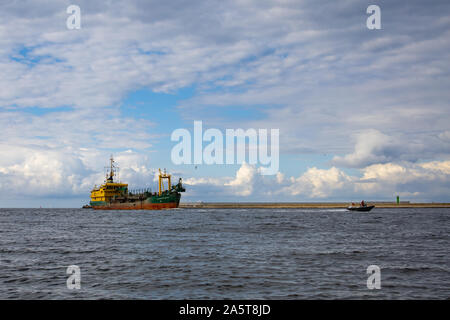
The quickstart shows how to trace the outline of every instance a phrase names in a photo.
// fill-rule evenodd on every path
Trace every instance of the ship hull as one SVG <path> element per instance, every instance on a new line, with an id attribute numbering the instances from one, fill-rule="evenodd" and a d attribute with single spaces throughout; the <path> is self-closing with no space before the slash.
<path id="1" fill-rule="evenodd" d="M 91 207 L 96 210 L 160 210 L 167 209 L 178 208 L 179 203 L 147 203 L 143 201 L 142 202 L 126 203 L 110 203 L 103 205 L 99 205 Z"/>
<path id="2" fill-rule="evenodd" d="M 134 201 L 118 201 L 106 202 L 102 201 L 94 202 L 91 201 L 90 205 L 96 210 L 158 210 L 178 208 L 181 196 L 181 193 L 172 193 L 159 196 L 155 196 L 140 200 Z"/>

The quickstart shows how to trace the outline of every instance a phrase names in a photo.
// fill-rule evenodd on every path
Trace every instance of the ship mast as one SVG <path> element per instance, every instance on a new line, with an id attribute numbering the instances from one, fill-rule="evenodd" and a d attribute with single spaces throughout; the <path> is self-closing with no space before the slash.
<path id="1" fill-rule="evenodd" d="M 106 182 L 114 183 L 113 178 L 116 174 L 118 167 L 115 166 L 114 163 L 113 155 L 111 155 L 110 160 L 110 167 L 106 169 L 109 169 L 109 174 L 106 175 Z"/>
<path id="2" fill-rule="evenodd" d="M 163 179 L 167 179 L 168 181 L 168 189 L 170 192 L 171 188 L 171 175 L 166 173 L 166 171 L 164 168 L 164 173 L 161 172 L 161 169 L 159 169 L 159 195 L 160 197 L 163 191 L 164 187 Z"/>

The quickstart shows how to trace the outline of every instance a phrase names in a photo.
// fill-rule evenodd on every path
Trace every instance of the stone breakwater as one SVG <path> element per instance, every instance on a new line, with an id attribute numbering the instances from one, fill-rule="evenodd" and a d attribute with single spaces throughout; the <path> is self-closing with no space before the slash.
<path id="1" fill-rule="evenodd" d="M 235 208 L 239 209 L 248 208 L 318 208 L 347 208 L 350 203 L 348 202 L 333 202 L 295 203 L 291 202 L 271 203 L 241 202 L 187 202 L 185 203 L 180 203 L 180 208 L 217 208 L 230 209 Z M 366 203 L 371 205 L 373 204 L 377 208 L 450 208 L 450 203 L 419 203 L 401 202 L 398 204 L 394 202 L 373 202 L 367 201 Z"/>

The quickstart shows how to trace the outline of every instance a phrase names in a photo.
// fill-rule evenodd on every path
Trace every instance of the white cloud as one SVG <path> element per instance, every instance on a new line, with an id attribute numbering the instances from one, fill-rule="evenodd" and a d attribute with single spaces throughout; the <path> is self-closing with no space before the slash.
<path id="1" fill-rule="evenodd" d="M 393 163 L 379 164 L 372 165 L 362 169 L 363 175 L 358 184 L 357 191 L 367 194 L 384 195 L 386 196 L 399 194 L 401 195 L 410 196 L 417 201 L 424 200 L 438 199 L 441 201 L 447 198 L 450 191 L 450 161 L 431 161 L 433 162 L 415 163 L 404 162 L 400 164 Z"/>
<path id="2" fill-rule="evenodd" d="M 262 180 L 262 176 L 259 175 L 259 169 L 244 162 L 236 172 L 235 177 L 218 177 L 214 178 L 210 177 L 206 178 L 202 177 L 189 177 L 182 180 L 187 186 L 188 197 L 200 195 L 202 191 L 206 191 L 228 196 L 248 197 L 254 194 L 255 187 L 257 182 Z M 189 191 L 190 186 L 195 191 L 193 192 Z M 261 188 L 257 192 L 263 191 Z"/>
<path id="3" fill-rule="evenodd" d="M 255 167 L 248 164 L 244 162 L 236 173 L 236 178 L 224 184 L 228 186 L 232 187 L 234 194 L 241 196 L 247 196 L 252 195 L 255 182 L 256 176 L 257 178 L 258 171 Z"/>
<path id="4" fill-rule="evenodd" d="M 8 195 L 38 196 L 57 195 L 71 195 L 78 194 L 83 190 L 87 188 L 91 188 L 94 184 L 89 185 L 92 180 L 92 172 L 87 168 L 76 154 L 70 149 L 54 151 L 50 150 L 34 149 L 34 150 L 17 147 L 9 146 L 10 151 L 22 156 L 21 160 L 15 159 L 14 163 L 7 163 L 3 160 L 1 161 L 0 172 L 1 181 L 0 185 L 0 189 L 3 196 Z"/>
<path id="5" fill-rule="evenodd" d="M 381 188 L 385 183 L 394 184 L 404 184 L 416 181 L 420 181 L 424 184 L 430 181 L 437 182 L 442 181 L 444 182 L 449 181 L 450 169 L 450 161 L 435 161 L 418 164 L 405 163 L 402 165 L 393 163 L 377 164 L 369 166 L 363 169 L 363 174 L 362 181 L 374 181 L 379 183 Z"/>
<path id="6" fill-rule="evenodd" d="M 356 134 L 356 141 L 353 152 L 344 156 L 334 156 L 331 162 L 332 164 L 343 167 L 362 168 L 374 164 L 380 164 L 405 161 L 414 162 L 422 161 L 440 157 L 444 158 L 449 154 L 450 148 L 450 144 L 444 140 L 445 133 L 438 135 L 426 135 L 414 134 L 406 135 L 402 134 L 390 135 L 385 134 L 377 130 L 372 129 L 370 130 L 365 130 Z"/>
<path id="7" fill-rule="evenodd" d="M 337 168 L 333 167 L 329 169 L 319 169 L 314 167 L 307 170 L 304 174 L 297 178 L 291 178 L 290 185 L 282 189 L 282 192 L 286 192 L 293 196 L 300 196 L 308 198 L 325 198 L 335 196 L 335 192 L 339 192 L 341 193 L 352 187 L 351 182 L 352 178 Z"/>
<path id="8" fill-rule="evenodd" d="M 426 163 L 420 164 L 419 165 L 420 167 L 431 172 L 435 173 L 438 177 L 442 177 L 442 175 L 450 175 L 450 161 L 434 161 Z"/>
<path id="9" fill-rule="evenodd" d="M 332 161 L 335 164 L 339 166 L 356 167 L 362 167 L 374 163 L 384 163 L 390 160 L 390 155 L 385 152 L 387 150 L 393 150 L 397 147 L 389 136 L 383 134 L 377 130 L 369 130 L 358 134 L 357 137 L 354 152 L 343 157 L 335 156 Z"/>
<path id="10" fill-rule="evenodd" d="M 104 154 L 94 149 L 83 149 L 75 150 L 69 147 L 55 150 L 33 147 L 23 147 L 0 145 L 1 148 L 9 150 L 9 154 L 16 155 L 0 159 L 0 194 L 4 197 L 17 196 L 30 197 L 47 197 L 52 196 L 63 197 L 84 196 L 89 200 L 89 192 L 94 186 L 103 183 L 105 179 L 105 168 L 108 164 L 109 159 L 105 158 Z M 128 151 L 116 153 L 116 159 L 120 166 L 119 176 L 121 180 L 125 181 L 135 188 L 149 187 L 155 170 L 149 167 L 149 159 L 143 155 Z"/>

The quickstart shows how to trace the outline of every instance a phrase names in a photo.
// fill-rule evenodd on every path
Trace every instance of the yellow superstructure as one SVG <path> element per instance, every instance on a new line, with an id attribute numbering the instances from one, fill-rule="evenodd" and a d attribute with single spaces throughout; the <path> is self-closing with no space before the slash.
<path id="1" fill-rule="evenodd" d="M 118 183 L 114 182 L 114 177 L 116 174 L 116 168 L 114 165 L 114 161 L 112 156 L 110 160 L 111 162 L 109 175 L 108 173 L 104 184 L 97 188 L 94 188 L 91 192 L 91 205 L 95 205 L 101 202 L 109 202 L 113 197 L 122 195 L 128 192 L 128 184 Z"/>
<path id="2" fill-rule="evenodd" d="M 118 196 L 124 193 L 128 187 L 128 184 L 116 183 L 112 183 L 106 182 L 106 183 L 95 189 L 95 187 L 91 192 L 91 201 L 95 202 L 96 201 L 104 201 L 109 202 L 114 196 Z"/>

